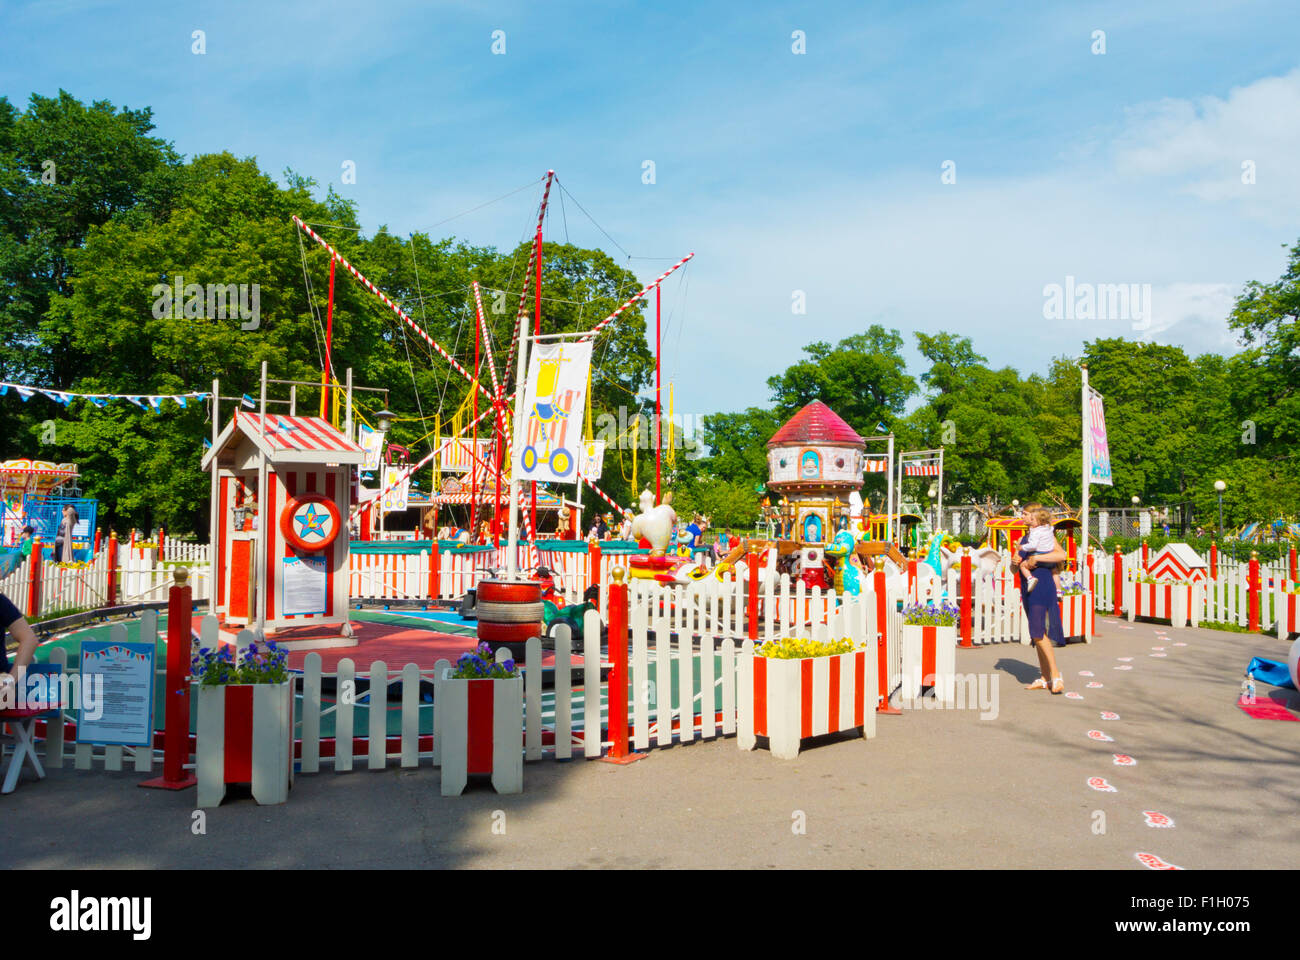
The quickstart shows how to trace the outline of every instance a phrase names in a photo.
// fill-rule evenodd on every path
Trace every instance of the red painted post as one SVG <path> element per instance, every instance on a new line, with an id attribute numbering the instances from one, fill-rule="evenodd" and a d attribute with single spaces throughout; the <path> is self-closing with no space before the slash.
<path id="1" fill-rule="evenodd" d="M 98 554 L 101 548 L 101 530 L 97 528 L 95 531 L 94 545 L 93 550 L 94 554 Z"/>
<path id="2" fill-rule="evenodd" d="M 972 562 L 969 546 L 965 546 L 963 552 L 960 563 L 960 592 L 959 596 L 960 604 L 960 646 L 964 648 L 971 648 L 973 644 L 973 589 Z"/>
<path id="3" fill-rule="evenodd" d="M 106 605 L 110 607 L 117 605 L 117 577 L 118 543 L 115 535 L 110 531 L 108 542 L 107 575 Z"/>
<path id="4" fill-rule="evenodd" d="M 600 587 L 601 557 L 601 548 L 598 541 L 593 540 L 589 542 L 589 555 L 588 588 L 594 586 Z"/>
<path id="5" fill-rule="evenodd" d="M 428 599 L 432 602 L 440 599 L 440 547 L 436 535 L 431 544 L 428 583 Z"/>
<path id="6" fill-rule="evenodd" d="M 747 553 L 746 560 L 748 565 L 749 577 L 747 588 L 747 614 L 748 628 L 747 635 L 750 640 L 758 640 L 759 613 L 758 615 L 760 554 L 751 551 Z"/>
<path id="7" fill-rule="evenodd" d="M 1260 629 L 1260 588 L 1259 563 L 1257 551 L 1252 551 L 1249 563 L 1248 580 L 1248 630 L 1252 633 L 1258 633 Z"/>
<path id="8" fill-rule="evenodd" d="M 883 557 L 877 556 L 873 582 L 873 589 L 876 601 L 877 644 L 878 658 L 878 700 L 877 713 L 887 715 L 901 715 L 901 711 L 890 704 L 889 699 L 888 654 L 888 607 L 886 595 L 886 582 Z"/>
<path id="9" fill-rule="evenodd" d="M 1079 572 L 1079 567 L 1077 562 L 1076 545 L 1072 530 L 1067 532 L 1067 559 L 1068 557 L 1067 569 L 1071 572 Z"/>
<path id="10" fill-rule="evenodd" d="M 1296 547 L 1292 546 L 1289 551 L 1289 579 L 1294 583 L 1298 578 L 1298 568 L 1297 564 L 1298 556 Z"/>
<path id="11" fill-rule="evenodd" d="M 157 540 L 158 546 L 158 561 L 163 562 L 165 555 L 165 530 L 161 525 L 158 530 L 158 536 Z"/>
<path id="12" fill-rule="evenodd" d="M 611 664 L 609 675 L 608 714 L 609 720 L 610 758 L 619 759 L 628 756 L 628 665 L 627 632 L 628 620 L 628 587 L 624 580 L 624 569 L 617 566 L 612 572 L 612 582 L 609 588 L 608 607 L 608 652 Z"/>
<path id="13" fill-rule="evenodd" d="M 909 558 L 907 564 L 907 592 L 909 602 L 917 602 L 917 560 L 914 558 Z"/>
<path id="14" fill-rule="evenodd" d="M 27 608 L 24 615 L 30 620 L 40 615 L 40 595 L 42 563 L 42 545 L 39 535 L 34 537 L 30 557 Z"/>
<path id="15" fill-rule="evenodd" d="M 1142 544 L 1142 568 L 1144 573 L 1149 571 L 1149 549 L 1148 542 L 1144 540 Z"/>
<path id="16" fill-rule="evenodd" d="M 134 550 L 136 542 L 136 529 L 132 528 L 130 537 L 130 541 L 129 546 L 131 550 Z"/>
<path id="17" fill-rule="evenodd" d="M 167 661 L 166 668 L 163 777 L 143 782 L 139 786 L 175 790 L 184 789 L 197 783 L 194 774 L 185 772 L 184 767 L 189 758 L 191 637 L 193 608 L 191 587 L 188 582 L 189 570 L 181 566 L 174 572 L 174 582 L 169 591 L 167 618 Z"/>
<path id="18" fill-rule="evenodd" d="M 1088 592 L 1094 599 L 1093 603 L 1095 608 L 1095 558 L 1090 551 L 1086 558 L 1088 574 Z"/>
<path id="19" fill-rule="evenodd" d="M 1218 552 L 1217 543 L 1212 541 L 1210 552 L 1210 576 L 1211 580 L 1218 580 Z"/>
<path id="20" fill-rule="evenodd" d="M 1118 544 L 1115 549 L 1114 562 L 1114 570 L 1112 591 L 1113 595 L 1113 614 L 1118 617 L 1122 614 L 1122 587 L 1124 582 L 1123 575 L 1123 558 Z"/>

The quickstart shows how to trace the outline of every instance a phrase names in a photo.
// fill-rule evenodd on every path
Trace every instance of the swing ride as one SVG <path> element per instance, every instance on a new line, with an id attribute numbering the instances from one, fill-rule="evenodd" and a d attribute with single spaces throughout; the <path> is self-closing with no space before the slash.
<path id="1" fill-rule="evenodd" d="M 538 510 L 549 505 L 580 508 L 580 499 L 569 501 L 538 486 L 585 485 L 621 517 L 633 514 L 597 486 L 601 448 L 591 435 L 590 384 L 592 346 L 620 315 L 653 292 L 656 300 L 656 414 L 660 411 L 661 383 L 659 305 L 663 282 L 691 260 L 693 253 L 682 258 L 588 329 L 574 333 L 543 332 L 541 292 L 544 224 L 555 175 L 547 171 L 505 363 L 498 369 L 491 331 L 484 314 L 479 282 L 472 282 L 475 341 L 473 368 L 469 368 L 301 218 L 293 216 L 294 226 L 330 255 L 330 292 L 326 312 L 322 380 L 326 393 L 341 386 L 333 369 L 332 332 L 336 264 L 386 305 L 428 348 L 469 385 L 465 400 L 451 418 L 449 435 L 444 435 L 441 403 L 432 418 L 434 429 L 420 439 L 429 451 L 412 464 L 384 469 L 378 490 L 363 489 L 350 514 L 354 520 L 366 510 L 384 511 L 385 500 L 428 464 L 434 463 L 434 483 L 428 502 L 435 512 L 429 527 L 437 534 L 436 510 L 463 499 L 468 507 L 470 540 L 479 532 L 478 509 L 491 503 L 491 521 L 483 523 L 486 544 L 504 548 L 505 572 L 478 580 L 479 634 L 513 646 L 516 636 L 541 633 L 543 606 L 536 594 Z M 586 405 L 586 436 L 571 440 L 572 420 Z M 661 453 L 657 451 L 655 505 L 661 499 Z M 443 471 L 469 474 L 453 483 L 441 480 Z M 563 598 L 554 594 L 546 602 L 563 604 Z M 480 427 L 491 435 L 480 441 Z M 309 272 L 303 250 L 304 276 Z M 322 415 L 328 407 L 323 394 Z"/>

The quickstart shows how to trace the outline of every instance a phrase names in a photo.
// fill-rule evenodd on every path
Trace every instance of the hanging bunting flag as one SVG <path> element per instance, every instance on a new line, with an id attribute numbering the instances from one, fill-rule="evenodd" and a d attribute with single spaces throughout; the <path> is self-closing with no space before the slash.
<path id="1" fill-rule="evenodd" d="M 111 400 L 126 400 L 144 409 L 146 401 L 157 413 L 161 408 L 162 401 L 169 399 L 173 400 L 182 408 L 186 407 L 188 400 L 192 398 L 200 400 L 210 398 L 212 394 L 204 392 L 193 392 L 184 394 L 147 396 L 143 395 L 88 394 L 41 388 L 35 388 L 13 383 L 0 383 L 0 396 L 5 396 L 12 387 L 25 402 L 37 393 L 51 400 L 67 407 L 76 399 L 86 399 L 101 409 Z M 252 400 L 245 395 L 248 405 L 252 407 Z"/>

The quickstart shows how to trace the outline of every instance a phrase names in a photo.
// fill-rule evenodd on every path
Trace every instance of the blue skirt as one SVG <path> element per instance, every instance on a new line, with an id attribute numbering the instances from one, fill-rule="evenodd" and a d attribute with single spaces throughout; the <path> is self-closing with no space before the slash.
<path id="1" fill-rule="evenodd" d="M 1048 636 L 1048 627 L 1052 611 L 1056 609 L 1059 620 L 1058 600 L 1053 571 L 1048 567 L 1035 567 L 1029 574 L 1037 580 L 1033 591 L 1027 591 L 1024 587 L 1022 577 L 1022 603 L 1026 613 L 1029 635 L 1032 640 L 1038 640 Z"/>

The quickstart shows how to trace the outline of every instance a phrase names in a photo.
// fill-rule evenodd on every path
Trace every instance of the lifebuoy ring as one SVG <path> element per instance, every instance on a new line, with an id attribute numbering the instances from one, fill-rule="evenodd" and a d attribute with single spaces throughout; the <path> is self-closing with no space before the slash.
<path id="1" fill-rule="evenodd" d="M 286 542 L 298 550 L 305 552 L 320 552 L 330 547 L 342 528 L 342 515 L 336 503 L 325 495 L 317 493 L 306 493 L 290 499 L 281 512 L 280 521 L 280 530 Z"/>

